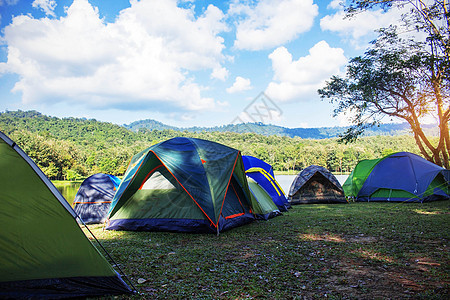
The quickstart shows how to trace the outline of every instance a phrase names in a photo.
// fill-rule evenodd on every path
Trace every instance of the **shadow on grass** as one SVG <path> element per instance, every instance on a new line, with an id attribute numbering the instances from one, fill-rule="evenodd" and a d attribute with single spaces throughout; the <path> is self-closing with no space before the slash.
<path id="1" fill-rule="evenodd" d="M 259 221 L 219 234 L 192 234 L 157 232 L 139 232 L 103 231 L 101 225 L 90 225 L 92 231 L 142 294 L 129 297 L 135 299 L 147 298 L 160 299 L 171 298 L 222 299 L 275 298 L 279 299 L 304 298 L 310 299 L 328 297 L 337 298 L 448 298 L 449 235 L 448 230 L 450 200 L 425 204 L 407 203 L 401 205 L 390 203 L 354 203 L 347 205 L 297 205 L 283 215 L 267 221 Z"/>

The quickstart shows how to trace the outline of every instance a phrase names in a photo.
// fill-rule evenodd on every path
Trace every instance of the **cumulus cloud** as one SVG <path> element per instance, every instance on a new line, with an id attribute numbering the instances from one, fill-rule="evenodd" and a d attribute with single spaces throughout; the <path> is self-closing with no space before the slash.
<path id="1" fill-rule="evenodd" d="M 218 68 L 214 68 L 211 74 L 211 78 L 213 78 L 218 79 L 223 81 L 227 78 L 229 73 L 227 69 L 224 67 L 216 67 Z"/>
<path id="2" fill-rule="evenodd" d="M 366 11 L 357 14 L 351 18 L 345 18 L 345 13 L 342 5 L 339 4 L 340 0 L 335 0 L 330 3 L 329 8 L 337 9 L 337 12 L 331 15 L 327 15 L 320 20 L 320 26 L 323 31 L 329 31 L 334 32 L 349 40 L 352 45 L 358 48 L 362 48 L 368 45 L 366 44 L 375 37 L 375 30 L 383 27 L 387 27 L 392 24 L 397 24 L 401 16 L 402 11 L 396 8 L 391 9 L 386 12 L 381 9 Z"/>
<path id="3" fill-rule="evenodd" d="M 223 38 L 218 35 L 226 29 L 223 12 L 211 4 L 201 16 L 196 17 L 193 10 L 178 7 L 176 0 L 131 1 L 131 7 L 122 10 L 114 23 L 106 23 L 99 16 L 98 9 L 94 7 L 86 0 L 75 0 L 63 17 L 35 19 L 29 15 L 16 16 L 10 25 L 4 28 L 4 40 L 8 48 L 7 62 L 0 64 L 0 74 L 8 72 L 18 74 L 20 78 L 12 90 L 22 93 L 22 100 L 26 103 L 37 103 L 63 101 L 87 105 L 87 107 L 132 109 L 145 108 L 187 111 L 213 109 L 217 104 L 214 99 L 201 96 L 203 87 L 196 83 L 190 71 L 216 69 L 216 76 L 226 76 L 220 65 L 225 58 L 222 53 L 224 47 Z"/>
<path id="4" fill-rule="evenodd" d="M 56 8 L 56 4 L 57 5 L 55 0 L 34 0 L 31 7 L 41 9 L 47 15 L 49 15 L 55 17 L 54 9 Z"/>
<path id="5" fill-rule="evenodd" d="M 312 27 L 314 19 L 318 14 L 318 6 L 313 4 L 313 0 L 260 0 L 256 6 L 246 5 L 236 1 L 230 5 L 228 15 L 241 18 L 236 25 L 236 39 L 234 45 L 237 49 L 252 50 L 256 50 L 269 49 L 280 45 L 297 38 L 299 34 L 307 31 Z"/>
<path id="6" fill-rule="evenodd" d="M 297 60 L 293 60 L 292 54 L 284 47 L 280 47 L 274 50 L 269 56 L 272 61 L 272 68 L 274 72 L 273 82 L 270 82 L 266 90 L 267 95 L 276 101 L 306 101 L 317 95 L 317 89 L 321 88 L 330 77 L 341 72 L 341 68 L 347 63 L 347 59 L 344 55 L 344 51 L 339 48 L 331 48 L 326 41 L 320 41 L 310 49 L 307 56 L 301 57 Z"/>
<path id="7" fill-rule="evenodd" d="M 250 79 L 245 78 L 238 76 L 235 79 L 235 81 L 232 86 L 226 89 L 227 92 L 230 93 L 235 93 L 243 91 L 252 89 L 251 83 Z"/>
<path id="8" fill-rule="evenodd" d="M 345 0 L 332 0 L 327 7 L 327 8 L 334 9 L 342 8 L 345 2 Z"/>

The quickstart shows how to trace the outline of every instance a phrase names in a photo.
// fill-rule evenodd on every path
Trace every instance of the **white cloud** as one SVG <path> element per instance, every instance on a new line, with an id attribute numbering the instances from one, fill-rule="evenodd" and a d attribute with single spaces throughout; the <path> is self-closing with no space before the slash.
<path id="1" fill-rule="evenodd" d="M 225 15 L 217 8 L 211 5 L 197 18 L 192 9 L 178 8 L 176 0 L 131 1 L 131 7 L 122 11 L 114 23 L 106 23 L 99 16 L 98 10 L 90 5 L 87 0 L 75 0 L 67 10 L 67 15 L 56 19 L 35 19 L 28 15 L 17 16 L 4 30 L 4 39 L 8 48 L 8 59 L 6 63 L 0 63 L 0 74 L 7 72 L 18 74 L 20 78 L 12 91 L 22 92 L 22 100 L 26 103 L 50 103 L 60 101 L 66 101 L 79 104 L 84 103 L 87 107 L 136 109 L 149 108 L 156 110 L 194 110 L 213 109 L 217 103 L 211 98 L 202 97 L 203 87 L 194 81 L 189 71 L 215 69 L 220 70 L 220 64 L 225 58 L 221 52 L 224 48 L 223 39 L 218 34 L 227 29 L 223 19 Z"/>
<path id="2" fill-rule="evenodd" d="M 250 79 L 245 78 L 238 76 L 235 79 L 235 81 L 232 86 L 226 89 L 227 92 L 230 93 L 235 93 L 243 91 L 252 89 L 251 83 Z"/>
<path id="3" fill-rule="evenodd" d="M 57 5 L 55 0 L 34 0 L 31 7 L 41 9 L 47 15 L 49 15 L 55 17 L 54 9 L 56 8 L 56 4 Z"/>
<path id="4" fill-rule="evenodd" d="M 227 69 L 223 67 L 216 67 L 218 68 L 214 68 L 211 74 L 211 78 L 213 78 L 218 79 L 223 81 L 227 78 L 229 73 Z"/>
<path id="5" fill-rule="evenodd" d="M 334 9 L 342 8 L 345 2 L 345 0 L 332 0 L 327 7 L 327 8 Z"/>
<path id="6" fill-rule="evenodd" d="M 342 68 L 347 62 L 343 49 L 337 48 L 332 48 L 324 41 L 320 41 L 309 50 L 309 55 L 301 57 L 297 60 L 293 60 L 291 53 L 284 47 L 280 47 L 274 50 L 269 56 L 272 61 L 272 68 L 274 72 L 273 82 L 270 82 L 266 90 L 267 95 L 276 101 L 306 101 L 317 96 L 317 89 L 323 87 L 324 83 L 333 75 L 339 74 Z"/>
<path id="7" fill-rule="evenodd" d="M 236 25 L 236 39 L 234 45 L 237 49 L 254 50 L 269 49 L 280 45 L 297 38 L 299 34 L 310 30 L 313 24 L 314 19 L 318 14 L 318 6 L 311 0 L 262 0 L 254 7 L 249 6 L 236 1 L 231 5 L 227 15 L 234 16 L 242 16 Z"/>
<path id="8" fill-rule="evenodd" d="M 327 15 L 320 20 L 320 26 L 323 31 L 330 31 L 335 32 L 348 39 L 352 45 L 360 49 L 365 48 L 370 40 L 374 39 L 376 35 L 375 30 L 383 27 L 387 27 L 392 24 L 398 24 L 402 11 L 396 8 L 394 8 L 386 12 L 381 9 L 366 11 L 357 14 L 350 18 L 345 18 L 345 13 L 342 6 L 339 5 L 340 0 L 335 0 L 330 4 L 330 8 L 339 9 L 334 15 Z"/>

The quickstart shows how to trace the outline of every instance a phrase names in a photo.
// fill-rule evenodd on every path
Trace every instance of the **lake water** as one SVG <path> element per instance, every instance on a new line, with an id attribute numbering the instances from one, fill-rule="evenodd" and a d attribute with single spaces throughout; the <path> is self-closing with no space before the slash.
<path id="1" fill-rule="evenodd" d="M 282 188 L 287 196 L 288 193 L 291 185 L 296 176 L 297 175 L 275 175 L 275 178 Z M 343 185 L 348 176 L 349 175 L 335 175 L 336 179 L 337 178 L 341 185 Z"/>
<path id="2" fill-rule="evenodd" d="M 72 182 L 60 181 L 53 181 L 53 183 L 57 189 L 58 189 L 69 204 L 73 204 L 72 203 L 79 188 L 81 184 L 81 182 L 76 181 Z"/>
<path id="3" fill-rule="evenodd" d="M 82 182 L 74 181 L 76 182 L 54 181 L 54 184 L 68 202 L 71 205 L 79 188 Z M 275 177 L 278 182 L 281 186 L 286 195 L 290 192 L 289 191 L 290 187 L 296 175 L 276 175 Z M 342 185 L 345 181 L 349 175 L 335 175 L 338 180 Z"/>

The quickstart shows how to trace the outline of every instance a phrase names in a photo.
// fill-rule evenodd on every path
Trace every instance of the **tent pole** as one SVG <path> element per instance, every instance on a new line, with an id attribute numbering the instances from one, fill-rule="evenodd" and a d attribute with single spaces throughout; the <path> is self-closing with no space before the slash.
<path id="1" fill-rule="evenodd" d="M 119 272 L 116 273 L 118 273 L 126 279 L 132 288 L 133 289 L 133 293 L 137 293 L 137 289 L 136 288 L 126 274 L 122 270 L 115 260 L 112 257 L 109 253 L 100 242 L 90 229 L 81 218 L 77 213 L 77 217 L 81 222 L 84 226 L 86 230 L 87 230 L 97 243 L 107 256 L 117 268 Z"/>

